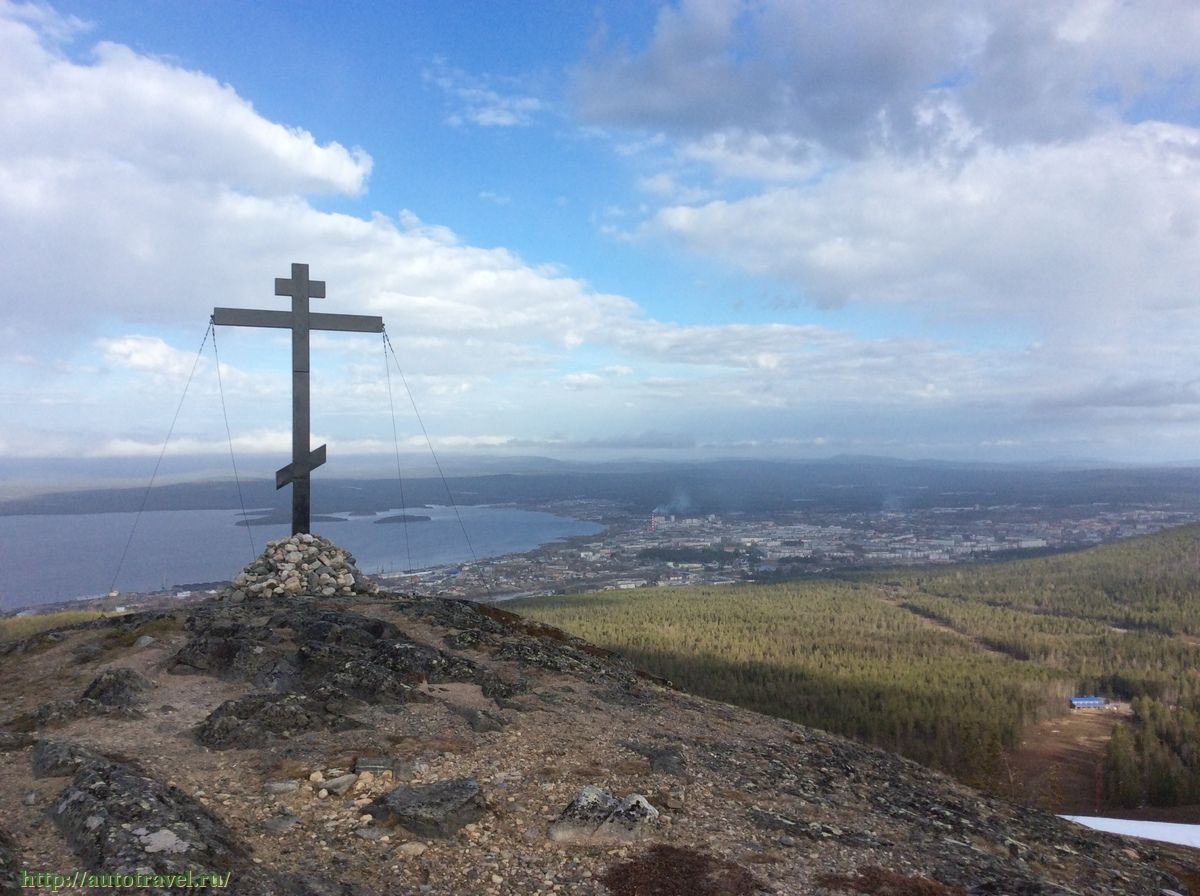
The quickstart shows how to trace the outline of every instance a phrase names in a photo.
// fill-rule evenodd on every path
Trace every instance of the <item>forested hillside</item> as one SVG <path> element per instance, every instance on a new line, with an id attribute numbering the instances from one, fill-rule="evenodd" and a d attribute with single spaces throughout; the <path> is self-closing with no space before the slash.
<path id="1" fill-rule="evenodd" d="M 902 580 L 920 587 L 926 593 L 1040 613 L 1094 621 L 1122 628 L 1144 629 L 1166 634 L 1200 635 L 1200 526 L 1190 524 L 1149 536 L 1068 554 L 970 567 L 941 568 L 902 575 Z"/>
<path id="2" fill-rule="evenodd" d="M 1110 752 L 1108 794 L 1113 801 L 1171 804 L 1200 797 L 1200 734 L 1190 710 L 1200 700 L 1200 527 L 1192 526 L 1074 554 L 980 566 L 895 571 L 846 581 L 809 581 L 767 586 L 644 589 L 524 602 L 519 611 L 626 654 L 642 666 L 696 692 L 851 736 L 904 754 L 980 785 L 993 780 L 1004 753 L 1017 747 L 1022 729 L 1037 718 L 1066 711 L 1072 693 L 1098 693 L 1117 699 L 1139 698 L 1129 749 L 1122 736 Z"/>

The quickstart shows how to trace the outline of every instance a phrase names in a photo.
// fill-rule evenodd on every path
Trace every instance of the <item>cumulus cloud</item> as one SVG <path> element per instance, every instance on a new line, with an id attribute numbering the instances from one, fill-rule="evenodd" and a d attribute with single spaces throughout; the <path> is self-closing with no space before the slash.
<path id="1" fill-rule="evenodd" d="M 636 186 L 642 191 L 672 202 L 687 203 L 693 203 L 709 199 L 712 195 L 709 190 L 689 186 L 679 181 L 676 176 L 668 172 L 661 172 L 657 174 L 641 178 Z"/>
<path id="2" fill-rule="evenodd" d="M 205 320 L 214 305 L 260 305 L 279 271 L 277 259 L 305 258 L 330 285 L 329 309 L 351 295 L 364 311 L 405 318 L 422 335 L 576 346 L 610 314 L 629 316 L 635 307 L 625 298 L 592 294 L 585 284 L 548 268 L 532 268 L 508 250 L 463 246 L 453 233 L 405 213 L 398 220 L 379 215 L 366 219 L 315 210 L 305 196 L 326 191 L 355 193 L 364 187 L 371 159 L 333 144 L 319 147 L 309 134 L 264 120 L 228 86 L 115 45 L 100 45 L 88 63 L 71 62 L 28 22 L 0 15 L 0 125 L 9 136 L 0 147 L 0 228 L 5 244 L 0 273 L 12 294 L 31 298 L 14 304 L 4 332 L 15 343 L 96 327 L 105 316 L 143 325 Z"/>
<path id="3" fill-rule="evenodd" d="M 703 162 L 719 176 L 745 178 L 766 181 L 792 181 L 803 180 L 817 173 L 823 154 L 815 143 L 792 134 L 766 134 L 733 128 L 713 131 L 699 138 L 686 141 L 679 147 L 678 154 L 682 159 Z"/>
<path id="4" fill-rule="evenodd" d="M 1200 131 L 1172 125 L 1149 123 L 1103 133 L 1073 143 L 981 151 L 955 170 L 882 157 L 837 171 L 808 187 L 776 187 L 745 199 L 660 209 L 652 227 L 679 238 L 697 252 L 727 259 L 753 274 L 783 276 L 799 284 L 807 300 L 826 305 L 860 302 L 939 308 L 940 314 L 965 315 L 1018 313 L 1068 320 L 1107 311 L 1116 316 L 1191 303 L 1200 269 L 1200 256 L 1194 251 L 1200 204 Z"/>
<path id="5" fill-rule="evenodd" d="M 202 182 L 263 193 L 323 192 L 357 194 L 363 191 L 373 162 L 361 149 L 348 150 L 336 143 L 320 146 L 307 131 L 267 121 L 231 88 L 202 73 L 185 70 L 112 43 L 102 42 L 91 49 L 91 65 L 74 63 L 29 22 L 0 15 L 0 116 L 6 135 L 0 155 L 6 169 L 0 178 L 11 186 L 17 182 L 32 204 L 54 193 L 47 176 L 70 169 L 77 177 L 106 170 L 136 171 L 139 175 Z"/>

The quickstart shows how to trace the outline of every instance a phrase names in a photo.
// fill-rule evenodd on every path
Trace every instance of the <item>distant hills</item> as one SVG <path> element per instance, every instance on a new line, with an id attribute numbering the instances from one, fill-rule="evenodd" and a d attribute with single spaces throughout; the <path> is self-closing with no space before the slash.
<path id="1" fill-rule="evenodd" d="M 833 512 L 903 511 L 945 507 L 1040 506 L 1051 508 L 1098 504 L 1135 505 L 1157 504 L 1177 508 L 1200 508 L 1200 468 L 1148 468 L 1066 469 L 1036 465 L 968 464 L 867 457 L 846 457 L 797 462 L 728 460 L 699 463 L 643 463 L 580 466 L 528 458 L 521 471 L 449 476 L 447 485 L 433 475 L 408 478 L 317 478 L 314 483 L 314 513 L 371 512 L 430 504 L 537 504 L 575 500 L 605 500 L 636 513 L 665 512 L 684 514 L 782 511 L 797 508 Z M 137 510 L 146 494 L 143 486 L 44 490 L 0 500 L 0 515 L 101 513 Z M 177 482 L 155 487 L 146 502 L 147 510 L 238 509 L 238 494 L 231 479 Z M 289 505 L 289 491 L 277 491 L 269 479 L 243 479 L 242 490 L 247 509 L 283 512 Z"/>

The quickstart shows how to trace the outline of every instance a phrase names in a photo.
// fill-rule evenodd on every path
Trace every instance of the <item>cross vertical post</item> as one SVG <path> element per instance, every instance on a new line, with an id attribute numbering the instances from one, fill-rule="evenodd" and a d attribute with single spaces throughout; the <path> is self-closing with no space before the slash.
<path id="1" fill-rule="evenodd" d="M 325 298 L 325 281 L 310 281 L 307 264 L 292 263 L 290 279 L 275 278 L 275 295 L 292 297 L 292 398 L 293 412 L 292 477 L 293 496 L 292 523 L 293 534 L 308 532 L 310 528 L 311 510 L 311 470 L 324 463 L 324 457 L 309 459 L 311 422 L 310 399 L 310 341 L 309 298 Z"/>
<path id="2" fill-rule="evenodd" d="M 310 394 L 310 331 L 314 329 L 351 332 L 383 332 L 383 318 L 372 316 L 315 313 L 310 311 L 309 300 L 313 298 L 325 299 L 325 281 L 310 281 L 308 264 L 292 263 L 291 278 L 275 278 L 275 295 L 292 297 L 291 312 L 214 307 L 212 320 L 215 325 L 247 326 L 292 329 L 292 399 L 293 421 L 292 462 L 276 472 L 276 489 L 292 484 L 292 534 L 309 533 L 311 517 L 311 471 L 326 462 L 326 445 L 310 450 L 311 430 Z"/>

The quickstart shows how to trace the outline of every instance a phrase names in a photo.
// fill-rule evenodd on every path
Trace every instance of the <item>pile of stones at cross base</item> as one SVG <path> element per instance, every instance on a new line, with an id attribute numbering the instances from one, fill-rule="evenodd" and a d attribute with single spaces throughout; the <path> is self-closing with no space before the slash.
<path id="1" fill-rule="evenodd" d="M 304 594 L 326 597 L 376 593 L 380 589 L 357 569 L 353 555 L 326 539 L 312 534 L 302 533 L 268 543 L 263 553 L 234 580 L 232 588 L 225 593 L 226 600 L 240 601 L 249 598 Z"/>

